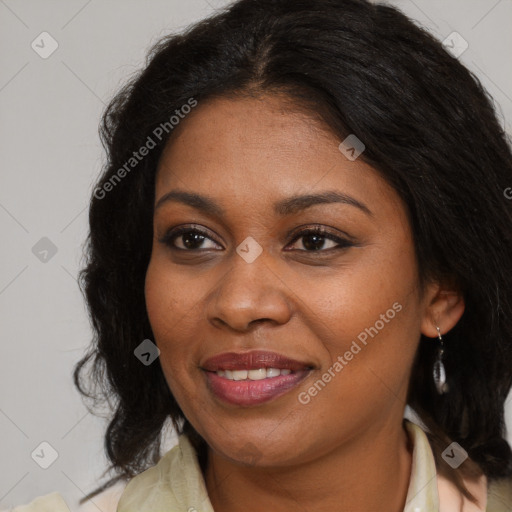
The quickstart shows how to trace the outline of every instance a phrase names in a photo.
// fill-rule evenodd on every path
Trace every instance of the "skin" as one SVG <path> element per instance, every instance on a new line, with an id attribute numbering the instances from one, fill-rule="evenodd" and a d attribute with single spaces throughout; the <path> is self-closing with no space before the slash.
<path id="1" fill-rule="evenodd" d="M 410 372 L 421 333 L 435 339 L 438 325 L 444 334 L 456 324 L 465 309 L 461 295 L 442 283 L 430 282 L 423 296 L 419 295 L 417 266 L 410 227 L 402 200 L 374 169 L 359 159 L 350 162 L 338 149 L 341 140 L 318 121 L 290 108 L 278 95 L 242 98 L 219 98 L 201 103 L 177 128 L 160 159 L 156 181 L 155 204 L 169 192 L 177 189 L 209 196 L 225 210 L 224 215 L 211 215 L 177 201 L 165 201 L 155 209 L 153 250 L 145 281 L 147 308 L 165 377 L 185 416 L 208 443 L 208 463 L 204 478 L 213 509 L 224 512 L 273 510 L 284 511 L 382 510 L 382 502 L 390 512 L 404 510 L 411 469 L 411 448 L 402 421 Z M 258 406 L 242 407 L 223 403 L 208 390 L 201 364 L 209 357 L 227 351 L 243 352 L 255 349 L 270 350 L 315 366 L 306 379 L 286 394 Z M 297 394 L 308 390 L 348 349 L 361 332 L 373 325 L 397 302 L 403 307 L 307 405 L 299 403 Z M 373 215 L 346 203 L 319 204 L 282 217 L 274 212 L 272 203 L 299 194 L 311 194 L 327 190 L 341 191 L 367 206 Z M 297 236 L 300 227 L 324 226 L 334 236 L 354 239 L 355 246 L 340 249 L 337 241 L 319 238 L 319 249 L 314 250 L 311 235 Z M 162 238 L 172 227 L 194 224 L 207 231 L 208 237 L 194 244 L 191 234 L 174 238 L 174 245 L 189 251 L 172 250 L 172 242 L 163 243 Z M 250 235 L 264 251 L 249 264 L 235 250 Z"/>

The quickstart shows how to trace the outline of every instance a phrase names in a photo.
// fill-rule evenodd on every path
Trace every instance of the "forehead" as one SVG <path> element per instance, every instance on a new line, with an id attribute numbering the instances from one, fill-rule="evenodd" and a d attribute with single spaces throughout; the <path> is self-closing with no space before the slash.
<path id="1" fill-rule="evenodd" d="M 299 109 L 290 109 L 290 103 L 274 95 L 255 98 L 217 98 L 199 104 L 180 124 L 169 141 L 160 159 L 156 183 L 156 200 L 173 188 L 215 196 L 228 207 L 231 202 L 255 206 L 291 195 L 313 193 L 323 190 L 337 190 L 373 204 L 393 201 L 395 209 L 397 196 L 377 171 L 360 159 L 351 162 L 339 150 L 340 139 L 318 120 Z"/>
<path id="2" fill-rule="evenodd" d="M 314 158 L 321 157 L 320 139 L 324 139 L 323 148 L 336 145 L 336 138 L 326 127 L 297 109 L 292 110 L 291 105 L 280 97 L 269 95 L 256 98 L 215 98 L 199 104 L 180 124 L 169 141 L 163 155 L 162 161 L 175 158 L 184 161 L 193 160 L 196 165 L 212 168 L 212 164 L 220 162 L 238 164 L 249 161 L 263 163 L 268 156 L 295 159 L 302 157 L 307 153 Z"/>

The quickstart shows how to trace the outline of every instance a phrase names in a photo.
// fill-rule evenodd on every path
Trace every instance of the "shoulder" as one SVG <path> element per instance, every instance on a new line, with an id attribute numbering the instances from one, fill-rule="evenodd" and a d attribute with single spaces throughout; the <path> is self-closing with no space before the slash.
<path id="1" fill-rule="evenodd" d="M 512 476 L 496 480 L 491 480 L 488 485 L 487 503 L 486 512 L 508 512 L 512 511 Z"/>
<path id="2" fill-rule="evenodd" d="M 55 492 L 36 498 L 28 504 L 19 506 L 4 512 L 71 512 L 61 495 Z"/>
<path id="3" fill-rule="evenodd" d="M 174 477 L 181 481 L 177 486 L 179 490 L 184 481 L 182 481 L 186 468 L 183 464 L 184 452 L 188 455 L 188 444 L 186 438 L 182 436 L 179 443 L 173 447 L 159 460 L 157 464 L 147 469 L 130 480 L 121 496 L 118 505 L 118 510 L 122 512 L 131 512 L 137 510 L 144 511 L 151 507 L 155 507 L 159 500 L 165 499 L 167 504 L 174 506 L 180 506 L 176 501 L 174 485 L 170 480 Z"/>
<path id="4" fill-rule="evenodd" d="M 129 482 L 119 501 L 117 512 L 153 512 L 163 510 L 199 510 L 203 512 L 214 512 L 205 485 L 195 450 L 186 435 L 182 434 L 178 439 L 178 444 L 171 448 L 160 460 L 156 465 L 137 475 Z"/>
<path id="5" fill-rule="evenodd" d="M 76 506 L 72 509 L 66 503 L 62 496 L 56 492 L 38 497 L 28 504 L 16 507 L 8 510 L 0 509 L 0 512 L 72 512 L 100 512 L 112 512 L 116 511 L 119 498 L 126 487 L 126 482 L 122 481 L 115 484 L 111 487 L 82 504 Z"/>

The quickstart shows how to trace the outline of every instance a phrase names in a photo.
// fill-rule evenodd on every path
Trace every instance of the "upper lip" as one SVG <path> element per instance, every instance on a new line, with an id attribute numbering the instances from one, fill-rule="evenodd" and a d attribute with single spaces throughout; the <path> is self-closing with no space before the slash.
<path id="1" fill-rule="evenodd" d="M 292 371 L 298 371 L 313 368 L 311 364 L 292 359 L 278 353 L 266 351 L 253 351 L 240 353 L 234 352 L 225 352 L 214 356 L 207 359 L 201 367 L 206 371 L 233 370 L 247 370 L 263 368 L 289 369 Z"/>

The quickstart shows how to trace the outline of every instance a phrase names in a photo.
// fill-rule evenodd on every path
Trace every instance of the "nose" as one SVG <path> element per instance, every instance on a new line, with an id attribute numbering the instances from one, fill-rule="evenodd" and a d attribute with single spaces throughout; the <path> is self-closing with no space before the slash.
<path id="1" fill-rule="evenodd" d="M 263 322 L 268 322 L 275 325 L 282 325 L 289 321 L 292 315 L 291 301 L 289 297 L 290 290 L 280 277 L 278 271 L 269 267 L 264 251 L 255 261 L 248 263 L 237 254 L 233 256 L 232 266 L 214 289 L 208 299 L 207 313 L 209 321 L 216 327 L 228 327 L 235 331 L 244 332 Z"/>

